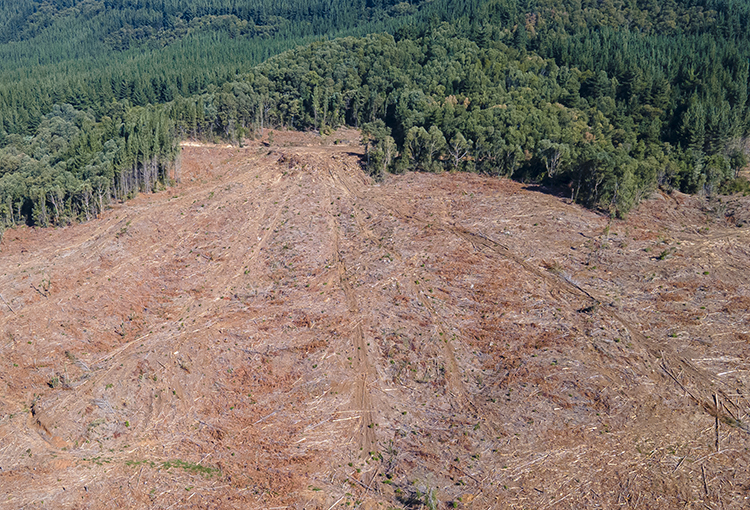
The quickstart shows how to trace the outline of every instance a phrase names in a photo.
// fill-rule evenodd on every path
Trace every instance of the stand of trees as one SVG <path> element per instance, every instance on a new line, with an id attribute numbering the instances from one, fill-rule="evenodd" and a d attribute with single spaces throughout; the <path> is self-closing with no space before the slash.
<path id="1" fill-rule="evenodd" d="M 750 47 L 706 35 L 644 35 L 604 26 L 595 31 L 584 25 L 577 34 L 563 35 L 560 29 L 532 35 L 532 27 L 501 22 L 505 14 L 485 12 L 478 21 L 467 18 L 425 25 L 421 31 L 401 30 L 395 36 L 377 35 L 312 44 L 270 59 L 239 80 L 225 84 L 219 91 L 176 101 L 173 117 L 187 135 L 235 138 L 267 125 L 323 130 L 346 124 L 363 128 L 368 150 L 367 163 L 373 174 L 406 171 L 467 170 L 568 186 L 573 200 L 621 216 L 657 185 L 708 194 L 747 187 L 735 178 L 747 163 L 750 110 L 747 99 Z"/>
<path id="2" fill-rule="evenodd" d="M 34 136 L 9 135 L 6 146 L 0 151 L 0 228 L 20 223 L 31 223 L 41 226 L 66 224 L 78 220 L 87 220 L 98 215 L 111 200 L 124 199 L 140 191 L 151 192 L 154 188 L 168 184 L 177 178 L 174 163 L 178 148 L 174 134 L 173 123 L 163 107 L 155 108 L 129 107 L 120 103 L 112 103 L 108 114 L 97 121 L 91 113 L 78 110 L 70 105 L 55 106 L 50 113 L 43 117 Z"/>
<path id="3" fill-rule="evenodd" d="M 0 228 L 16 224 L 57 225 L 94 216 L 110 201 L 124 199 L 139 191 L 147 191 L 170 182 L 178 147 L 177 136 L 198 135 L 196 124 L 185 123 L 175 129 L 174 119 L 184 117 L 180 107 L 197 103 L 204 94 L 212 95 L 258 63 L 289 48 L 340 34 L 364 34 L 374 31 L 392 31 L 405 23 L 416 23 L 420 13 L 419 2 L 291 0 L 287 2 L 213 0 L 20 0 L 0 3 Z M 220 100 L 209 100 L 193 113 L 197 122 L 213 116 L 213 103 L 221 107 L 222 119 L 229 115 Z M 215 123 L 213 131 L 222 136 L 236 136 L 236 131 Z"/>

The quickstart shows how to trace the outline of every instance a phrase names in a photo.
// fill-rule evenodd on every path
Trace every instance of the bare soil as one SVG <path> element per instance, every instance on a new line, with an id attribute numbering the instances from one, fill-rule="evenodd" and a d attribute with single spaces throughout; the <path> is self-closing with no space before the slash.
<path id="1" fill-rule="evenodd" d="M 750 277 L 750 198 L 738 196 L 716 200 L 657 192 L 625 221 L 612 221 L 546 190 L 507 180 L 467 174 L 405 174 L 376 183 L 363 173 L 357 132 L 343 130 L 327 137 L 281 131 L 241 147 L 187 144 L 183 147 L 180 185 L 117 205 L 94 221 L 57 229 L 18 228 L 5 233 L 0 250 L 0 508 L 364 508 L 747 508 L 750 503 Z"/>

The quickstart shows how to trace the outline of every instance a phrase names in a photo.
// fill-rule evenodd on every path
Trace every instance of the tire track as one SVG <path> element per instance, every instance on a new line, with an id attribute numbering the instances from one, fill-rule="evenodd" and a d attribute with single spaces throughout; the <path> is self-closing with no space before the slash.
<path id="1" fill-rule="evenodd" d="M 328 218 L 330 228 L 333 234 L 333 251 L 334 265 L 337 272 L 339 283 L 344 293 L 349 314 L 358 320 L 352 334 L 352 345 L 355 352 L 353 365 L 357 374 L 354 383 L 354 395 L 351 405 L 351 410 L 359 410 L 361 414 L 358 437 L 358 443 L 364 457 L 369 454 L 377 444 L 374 428 L 374 416 L 373 405 L 368 387 L 368 380 L 375 381 L 374 372 L 368 360 L 367 343 L 364 338 L 363 317 L 361 317 L 357 296 L 349 281 L 345 262 L 341 254 L 340 223 L 329 211 Z M 331 186 L 326 189 L 328 202 L 332 202 L 331 188 L 336 185 L 336 180 L 331 173 Z"/>
<path id="2" fill-rule="evenodd" d="M 46 416 L 65 415 L 61 410 L 75 407 L 81 410 L 91 403 L 97 387 L 117 368 L 133 370 L 138 357 L 133 354 L 133 348 L 138 346 L 145 351 L 150 351 L 159 364 L 158 358 L 170 359 L 172 351 L 181 350 L 183 344 L 189 341 L 189 337 L 185 335 L 174 337 L 147 334 L 138 337 L 108 354 L 92 365 L 87 378 L 79 384 L 63 394 L 41 400 L 37 411 Z M 253 221 L 249 218 L 241 227 L 237 237 L 246 237 L 251 231 L 255 236 L 265 228 L 260 240 L 252 249 L 248 260 L 244 259 L 246 251 L 238 247 L 243 253 L 234 259 L 241 264 L 236 275 L 224 277 L 222 282 L 215 286 L 222 291 L 216 295 L 221 296 L 227 292 L 233 280 L 242 273 L 242 264 L 251 265 L 257 258 L 263 247 L 267 246 L 275 228 L 278 226 L 286 198 L 290 195 L 291 185 L 279 186 L 284 181 L 279 171 L 278 178 L 268 183 L 272 190 L 266 194 L 260 217 Z M 147 206 L 142 206 L 128 211 L 125 217 L 113 223 L 109 217 L 104 224 L 97 225 L 93 235 L 89 235 L 88 239 L 95 239 L 98 243 L 109 232 L 114 232 L 126 220 L 136 221 L 144 219 L 144 214 L 149 210 Z M 143 252 L 152 253 L 172 241 L 183 241 L 184 233 L 190 230 L 184 224 L 182 229 L 174 229 L 164 238 L 146 247 Z M 139 420 L 139 430 L 148 430 L 152 421 L 159 419 L 151 403 Z M 203 195 L 226 185 L 227 179 L 220 179 L 213 188 L 192 191 L 182 200 L 187 200 L 194 196 Z M 214 281 L 224 273 L 217 264 L 217 269 L 207 268 L 203 277 Z M 214 315 L 215 311 L 204 308 L 192 317 L 211 324 L 207 317 Z M 102 278 L 124 271 L 121 263 L 102 273 Z M 162 210 L 173 206 L 167 200 L 152 207 Z M 253 172 L 274 170 L 274 164 L 269 164 Z M 180 384 L 169 376 L 161 376 L 166 378 L 172 387 Z M 241 175 L 241 182 L 250 182 L 253 178 L 248 175 Z M 274 209 L 271 203 L 278 202 L 278 206 Z M 157 403 L 163 404 L 162 400 L 158 399 Z"/>
<path id="3" fill-rule="evenodd" d="M 697 404 L 708 414 L 728 424 L 733 425 L 750 434 L 750 427 L 741 423 L 731 414 L 722 410 L 717 404 L 714 397 L 717 393 L 725 401 L 734 402 L 722 388 L 710 392 L 709 388 L 725 384 L 703 370 L 696 367 L 687 359 L 676 353 L 669 345 L 651 340 L 629 321 L 607 306 L 598 297 L 574 283 L 551 273 L 546 273 L 531 265 L 505 245 L 497 242 L 482 234 L 474 232 L 459 226 L 447 224 L 435 219 L 428 221 L 403 211 L 396 207 L 388 207 L 379 200 L 374 198 L 372 200 L 401 218 L 424 225 L 430 223 L 432 227 L 446 231 L 466 241 L 477 251 L 485 249 L 517 264 L 530 274 L 548 283 L 551 288 L 575 297 L 584 297 L 590 301 L 593 308 L 618 323 L 626 329 L 633 340 L 645 348 L 646 352 L 655 359 L 666 376 L 673 381 Z M 651 372 L 647 375 L 657 384 L 664 383 Z M 740 407 L 735 405 L 736 411 L 743 411 Z M 679 374 L 673 367 L 679 367 Z"/>
<path id="4" fill-rule="evenodd" d="M 280 223 L 280 219 L 286 203 L 291 195 L 292 190 L 292 186 L 288 185 L 280 198 L 274 201 L 275 195 L 269 195 L 263 211 L 264 218 L 269 208 L 269 203 L 278 205 L 275 212 L 266 227 L 262 226 L 260 221 L 256 224 L 250 225 L 248 220 L 243 228 L 236 234 L 238 243 L 243 241 L 242 237 L 248 239 L 259 238 L 257 244 L 253 246 L 247 259 L 240 261 L 239 266 L 235 274 L 226 278 L 223 285 L 224 289 L 222 295 L 226 295 L 230 291 L 231 283 L 239 277 L 244 274 L 242 263 L 244 263 L 249 267 L 254 263 L 263 248 L 269 244 L 269 240 Z M 265 232 L 259 237 L 257 231 L 261 231 L 265 228 Z M 252 235 L 247 234 L 252 231 Z"/>
<path id="5" fill-rule="evenodd" d="M 448 339 L 447 331 L 441 318 L 424 294 L 412 284 L 411 280 L 407 279 L 401 284 L 408 289 L 409 293 L 416 297 L 428 311 L 433 322 L 445 340 L 441 344 L 441 349 L 448 363 L 447 377 L 448 389 L 455 395 L 459 397 L 458 401 L 475 407 L 468 394 L 461 378 L 461 372 L 455 357 L 455 352 Z M 331 172 L 331 176 L 336 184 L 347 194 L 359 200 L 364 200 L 363 196 L 354 189 L 349 181 L 349 177 L 338 168 L 336 173 Z M 356 222 L 363 234 L 375 244 L 379 244 L 377 238 L 361 219 L 357 210 L 353 207 Z M 400 252 L 396 249 L 390 249 L 397 260 L 403 264 L 405 262 Z M 381 203 L 377 203 L 384 211 L 392 210 Z"/>

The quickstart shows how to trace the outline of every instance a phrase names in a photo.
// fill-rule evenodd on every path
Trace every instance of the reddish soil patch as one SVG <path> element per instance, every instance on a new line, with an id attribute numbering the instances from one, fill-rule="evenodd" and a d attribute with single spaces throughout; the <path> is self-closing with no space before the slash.
<path id="1" fill-rule="evenodd" d="M 715 203 L 679 194 L 655 194 L 625 221 L 614 221 L 519 183 L 467 174 L 406 174 L 375 183 L 362 173 L 356 131 L 327 136 L 278 132 L 242 147 L 184 146 L 180 185 L 114 207 L 96 221 L 60 229 L 7 230 L 0 246 L 0 508 L 430 508 L 580 508 L 585 507 L 744 508 L 750 496 L 748 412 L 750 337 L 750 226 L 744 223 L 750 200 L 735 196 Z"/>

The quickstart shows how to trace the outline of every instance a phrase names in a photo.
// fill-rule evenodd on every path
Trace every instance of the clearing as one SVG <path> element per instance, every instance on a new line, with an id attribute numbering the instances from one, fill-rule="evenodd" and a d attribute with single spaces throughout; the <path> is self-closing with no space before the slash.
<path id="1" fill-rule="evenodd" d="M 242 147 L 184 144 L 180 185 L 117 205 L 92 222 L 55 229 L 19 228 L 5 232 L 0 259 L 0 508 L 450 508 L 747 508 L 750 493 L 750 366 L 750 198 L 735 196 L 709 201 L 676 193 L 656 193 L 625 221 L 612 221 L 548 191 L 508 180 L 468 174 L 406 174 L 375 183 L 362 172 L 357 132 L 341 130 L 327 137 L 280 131 Z"/>

